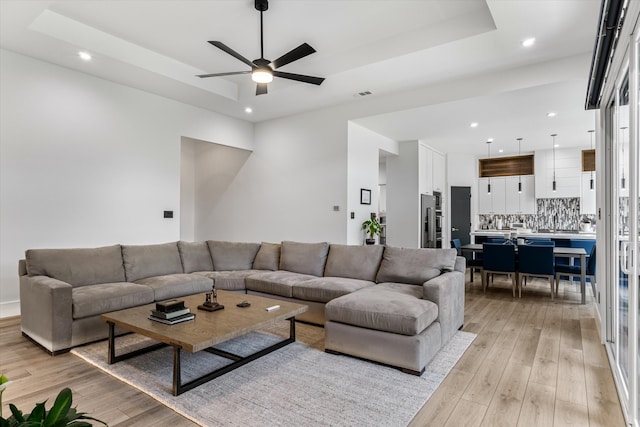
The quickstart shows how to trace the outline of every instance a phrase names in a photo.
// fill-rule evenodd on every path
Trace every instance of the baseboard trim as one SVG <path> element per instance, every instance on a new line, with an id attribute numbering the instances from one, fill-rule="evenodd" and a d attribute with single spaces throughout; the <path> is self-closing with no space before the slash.
<path id="1" fill-rule="evenodd" d="M 14 317 L 20 315 L 20 303 L 19 299 L 14 301 L 0 302 L 0 318 Z"/>

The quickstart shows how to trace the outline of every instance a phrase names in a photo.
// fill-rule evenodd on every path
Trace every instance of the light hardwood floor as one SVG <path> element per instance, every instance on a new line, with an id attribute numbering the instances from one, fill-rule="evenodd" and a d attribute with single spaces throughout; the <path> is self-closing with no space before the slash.
<path id="1" fill-rule="evenodd" d="M 558 299 L 551 301 L 547 282 L 534 279 L 524 288 L 522 299 L 512 299 L 510 284 L 498 278 L 493 286 L 483 295 L 477 275 L 475 283 L 467 283 L 464 330 L 479 334 L 474 342 L 431 398 L 414 418 L 411 426 L 625 426 L 604 347 L 600 344 L 594 317 L 594 308 L 590 296 L 587 305 L 580 305 L 578 287 L 564 282 Z M 70 387 L 74 393 L 74 403 L 79 409 L 107 422 L 112 426 L 190 426 L 194 424 L 142 393 L 68 354 L 52 357 L 21 336 L 18 318 L 0 319 L 0 372 L 5 373 L 12 382 L 3 395 L 3 415 L 7 415 L 7 402 L 30 409 L 34 403 L 53 398 L 62 387 Z M 322 350 L 325 331 L 321 328 L 298 323 L 297 339 Z"/>

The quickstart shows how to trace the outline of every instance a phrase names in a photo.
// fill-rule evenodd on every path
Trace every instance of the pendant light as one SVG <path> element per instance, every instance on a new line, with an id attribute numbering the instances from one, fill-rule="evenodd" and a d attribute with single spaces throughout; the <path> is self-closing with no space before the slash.
<path id="1" fill-rule="evenodd" d="M 517 138 L 518 144 L 518 155 L 520 158 L 521 152 L 521 142 L 523 138 Z M 519 175 L 518 188 L 518 193 L 522 193 L 522 188 L 521 175 Z"/>
<path id="2" fill-rule="evenodd" d="M 552 134 L 553 142 L 553 175 L 552 188 L 553 192 L 556 192 L 556 171 L 555 152 L 555 146 L 556 146 L 555 142 L 555 138 L 558 134 Z"/>
<path id="3" fill-rule="evenodd" d="M 625 139 L 624 137 L 627 127 L 621 127 L 622 133 L 622 138 L 621 151 L 622 149 L 621 158 L 622 156 L 621 171 L 622 176 L 621 179 L 621 189 L 625 189 L 626 185 L 626 181 L 624 169 L 625 159 L 624 149 L 625 143 Z"/>
<path id="4" fill-rule="evenodd" d="M 491 182 L 490 177 L 491 179 L 490 175 L 488 178 L 487 193 L 487 194 L 491 194 Z M 488 160 L 490 160 L 490 144 L 493 142 L 491 141 L 487 141 L 488 153 Z"/>
<path id="5" fill-rule="evenodd" d="M 590 190 L 593 191 L 594 189 L 594 185 L 593 170 L 591 170 L 590 173 Z M 596 131 L 594 130 L 589 130 L 590 138 L 590 149 L 593 150 L 593 133 Z"/>

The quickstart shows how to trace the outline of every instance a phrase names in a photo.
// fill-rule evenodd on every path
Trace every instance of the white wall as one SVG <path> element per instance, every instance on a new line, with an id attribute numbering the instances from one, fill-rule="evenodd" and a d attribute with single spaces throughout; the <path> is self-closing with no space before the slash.
<path id="1" fill-rule="evenodd" d="M 379 216 L 379 182 L 380 176 L 379 167 L 380 157 L 379 153 L 381 147 L 387 148 L 396 143 L 390 139 L 352 122 L 348 123 L 348 176 L 347 181 L 348 197 L 346 212 L 348 216 L 347 235 L 347 243 L 354 245 L 363 244 L 365 236 L 362 227 L 362 222 L 370 218 L 372 212 Z M 371 189 L 371 205 L 366 205 L 360 203 L 360 189 Z M 355 215 L 353 220 L 350 216 L 352 211 Z"/>
<path id="2" fill-rule="evenodd" d="M 386 197 L 387 191 L 386 187 L 387 181 L 387 159 L 386 154 L 380 152 L 379 171 L 379 192 L 380 190 L 379 199 L 379 209 L 381 213 L 386 213 L 387 200 Z"/>
<path id="3" fill-rule="evenodd" d="M 205 240 L 215 236 L 220 225 L 213 216 L 217 207 L 222 203 L 226 193 L 240 172 L 252 151 L 200 141 L 191 141 L 195 146 L 195 160 L 194 164 L 195 176 L 195 197 L 194 201 L 195 225 L 195 235 L 202 238 L 193 240 Z M 236 218 L 243 213 L 238 213 L 232 217 Z M 236 224 L 236 231 L 240 226 Z"/>
<path id="4" fill-rule="evenodd" d="M 399 144 L 399 155 L 387 157 L 387 245 L 414 248 L 420 247 L 421 232 L 421 224 L 420 209 L 421 197 L 419 191 L 418 171 L 419 167 L 419 145 L 418 141 L 404 141 Z"/>
<path id="5" fill-rule="evenodd" d="M 327 241 L 334 243 L 345 243 L 347 234 L 347 188 L 347 120 L 331 109 L 259 123 L 255 128 L 255 140 L 253 152 L 212 211 L 197 214 L 207 218 L 212 227 L 196 232 L 196 240 L 209 239 L 224 239 L 257 242 L 262 241 L 279 242 L 283 240 L 295 240 L 308 242 Z M 334 212 L 333 205 L 340 205 L 340 211 Z"/>
<path id="6" fill-rule="evenodd" d="M 49 247 L 89 247 L 119 243 L 134 244 L 172 241 L 180 238 L 180 177 L 181 137 L 185 136 L 248 149 L 253 148 L 253 124 L 200 109 L 0 49 L 0 244 L 0 317 L 18 314 L 18 288 L 17 265 L 26 249 Z M 174 210 L 174 219 L 163 219 L 163 210 Z"/>
<path id="7" fill-rule="evenodd" d="M 181 140 L 181 164 L 180 169 L 181 173 L 180 182 L 180 239 L 187 241 L 195 241 L 195 212 L 196 190 L 195 186 L 196 162 L 196 149 L 197 141 L 192 139 L 183 137 Z"/>

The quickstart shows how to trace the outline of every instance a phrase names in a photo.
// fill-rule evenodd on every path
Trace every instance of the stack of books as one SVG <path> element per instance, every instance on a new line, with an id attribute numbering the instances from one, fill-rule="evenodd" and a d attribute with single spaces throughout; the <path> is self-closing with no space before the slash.
<path id="1" fill-rule="evenodd" d="M 191 320 L 195 318 L 195 314 L 190 312 L 190 309 L 184 305 L 184 301 L 180 300 L 170 300 L 156 303 L 156 309 L 151 311 L 149 319 L 158 322 L 171 325 Z"/>

